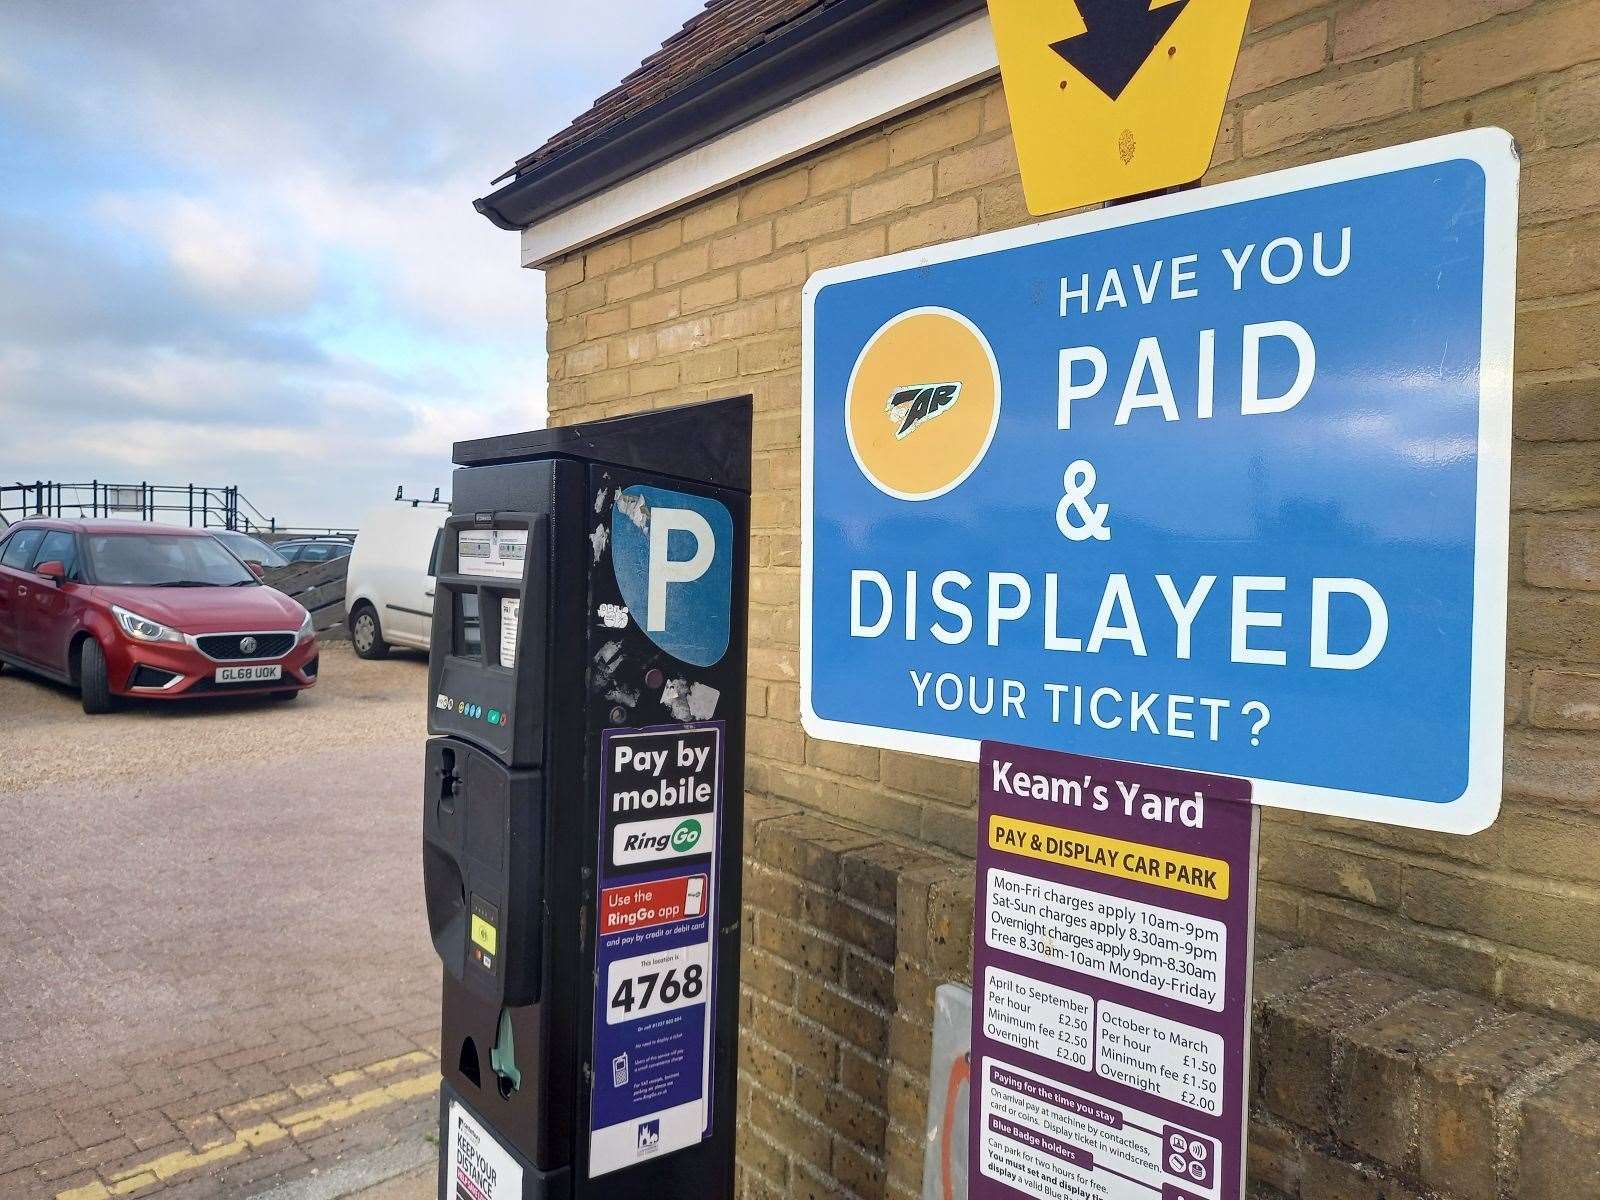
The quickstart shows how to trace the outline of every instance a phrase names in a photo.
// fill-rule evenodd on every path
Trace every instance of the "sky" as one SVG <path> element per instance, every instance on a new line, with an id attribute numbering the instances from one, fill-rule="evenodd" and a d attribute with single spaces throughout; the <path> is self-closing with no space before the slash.
<path id="1" fill-rule="evenodd" d="M 543 425 L 545 368 L 542 277 L 518 266 L 518 235 L 498 229 L 471 208 L 496 177 L 618 81 L 700 7 L 700 0 L 585 0 L 584 4 L 433 0 L 8 0 L 0 5 L 0 483 L 37 479 L 232 484 L 263 514 L 299 526 L 349 526 L 404 485 L 408 495 L 448 486 L 451 441 Z"/>

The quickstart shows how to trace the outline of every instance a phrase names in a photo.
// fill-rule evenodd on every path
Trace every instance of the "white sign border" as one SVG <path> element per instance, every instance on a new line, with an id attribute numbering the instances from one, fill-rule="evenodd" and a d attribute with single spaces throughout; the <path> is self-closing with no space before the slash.
<path id="1" fill-rule="evenodd" d="M 1456 834 L 1471 834 L 1490 827 L 1498 814 L 1502 789 L 1513 377 L 1520 154 L 1511 133 L 1499 128 L 1480 128 L 1093 211 L 829 269 L 812 274 L 803 288 L 802 352 L 801 643 L 800 698 L 802 726 L 810 737 L 971 762 L 979 759 L 979 741 L 825 719 L 814 711 L 811 700 L 815 342 L 815 301 L 829 285 L 1286 194 L 1458 159 L 1477 163 L 1485 175 L 1485 238 L 1474 596 L 1467 783 L 1461 795 L 1448 804 L 1251 778 L 1256 804 Z"/>

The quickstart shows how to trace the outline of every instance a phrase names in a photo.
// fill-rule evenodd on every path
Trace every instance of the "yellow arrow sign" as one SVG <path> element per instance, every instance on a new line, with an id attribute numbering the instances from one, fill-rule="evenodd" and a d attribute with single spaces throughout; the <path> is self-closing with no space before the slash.
<path id="1" fill-rule="evenodd" d="M 1250 0 L 988 0 L 1028 208 L 1037 216 L 1197 181 L 1209 165 L 1244 29 Z"/>

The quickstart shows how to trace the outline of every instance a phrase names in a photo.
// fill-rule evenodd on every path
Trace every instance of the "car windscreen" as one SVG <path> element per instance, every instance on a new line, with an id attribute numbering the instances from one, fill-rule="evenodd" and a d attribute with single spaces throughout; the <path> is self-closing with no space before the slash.
<path id="1" fill-rule="evenodd" d="M 212 535 L 222 542 L 238 556 L 248 562 L 254 561 L 270 567 L 287 566 L 289 561 L 267 544 L 247 534 L 228 532 L 217 532 Z"/>
<path id="2" fill-rule="evenodd" d="M 251 572 L 220 544 L 210 537 L 142 534 L 91 535 L 87 538 L 94 583 L 105 585 L 140 586 L 237 586 L 257 583 Z"/>

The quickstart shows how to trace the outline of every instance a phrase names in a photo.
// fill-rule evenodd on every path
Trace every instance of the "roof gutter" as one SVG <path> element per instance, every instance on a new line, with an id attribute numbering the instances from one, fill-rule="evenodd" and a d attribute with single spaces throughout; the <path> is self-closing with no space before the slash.
<path id="1" fill-rule="evenodd" d="M 806 18 L 662 100 L 518 175 L 503 187 L 473 202 L 476 209 L 501 229 L 520 230 L 683 153 L 719 135 L 776 110 L 798 98 L 911 45 L 984 8 L 984 0 L 845 0 Z"/>

